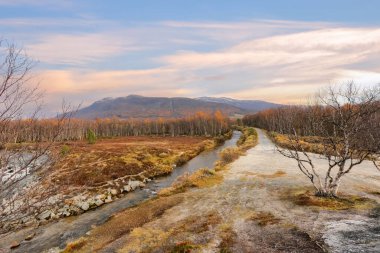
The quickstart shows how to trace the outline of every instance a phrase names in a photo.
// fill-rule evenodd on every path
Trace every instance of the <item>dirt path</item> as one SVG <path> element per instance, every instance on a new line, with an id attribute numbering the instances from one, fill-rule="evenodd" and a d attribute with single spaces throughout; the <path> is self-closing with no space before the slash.
<path id="1" fill-rule="evenodd" d="M 232 164 L 230 170 L 224 173 L 225 179 L 223 183 L 214 187 L 194 190 L 185 194 L 185 201 L 165 212 L 163 216 L 135 230 L 131 233 L 123 236 L 107 246 L 102 252 L 138 252 L 143 249 L 151 249 L 155 252 L 164 252 L 171 245 L 181 242 L 194 248 L 194 252 L 219 252 L 227 248 L 232 252 L 322 252 L 327 250 L 331 252 L 380 252 L 380 209 L 326 210 L 308 206 L 301 206 L 283 197 L 295 190 L 304 189 L 310 186 L 306 178 L 298 171 L 295 161 L 284 157 L 277 152 L 273 144 L 262 131 L 258 130 L 259 138 L 259 144 L 242 157 Z M 380 203 L 380 197 L 375 194 L 363 193 L 364 188 L 368 191 L 375 191 L 380 189 L 380 174 L 368 163 L 364 163 L 342 181 L 342 191 L 346 194 L 360 194 L 371 198 Z M 325 161 L 320 160 L 317 166 L 323 168 Z"/>

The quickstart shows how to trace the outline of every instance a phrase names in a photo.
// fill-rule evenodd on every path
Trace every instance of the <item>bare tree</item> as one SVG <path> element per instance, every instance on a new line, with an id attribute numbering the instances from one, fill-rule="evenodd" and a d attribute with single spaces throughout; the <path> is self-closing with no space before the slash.
<path id="1" fill-rule="evenodd" d="M 49 141 L 32 143 L 19 143 L 16 145 L 11 145 L 12 140 L 19 142 L 25 128 L 19 127 L 21 123 L 27 121 L 29 129 L 32 129 L 38 120 L 37 116 L 41 107 L 41 95 L 37 85 L 33 85 L 32 76 L 32 70 L 34 66 L 34 62 L 25 54 L 23 50 L 18 48 L 13 44 L 6 41 L 0 41 L 0 226 L 1 230 L 6 231 L 5 222 L 14 221 L 22 222 L 22 218 L 38 212 L 45 204 L 47 192 L 53 189 L 42 189 L 30 180 L 28 180 L 30 174 L 54 162 L 53 154 L 50 151 L 55 138 L 59 136 L 68 117 L 70 108 L 64 105 L 63 111 L 54 128 L 54 135 Z M 14 129 L 10 133 L 9 129 Z M 29 134 L 33 134 L 32 130 Z"/>
<path id="2" fill-rule="evenodd" d="M 360 164 L 365 160 L 372 160 L 375 166 L 379 169 L 380 135 L 380 84 L 370 88 L 361 88 L 355 85 L 351 82 L 346 85 L 331 87 L 316 97 L 315 103 L 298 109 L 304 117 L 301 123 L 297 119 L 296 112 L 288 108 L 282 118 L 277 124 L 280 124 L 279 129 L 286 133 L 287 142 L 290 144 L 288 148 L 282 148 L 278 147 L 279 152 L 285 156 L 296 160 L 300 171 L 309 178 L 316 190 L 316 195 L 321 196 L 332 197 L 336 196 L 343 176 L 351 172 L 354 167 Z M 307 152 L 304 147 L 301 133 L 306 133 L 311 136 L 316 136 L 320 137 L 321 143 L 320 157 L 328 161 L 328 166 L 324 172 L 317 170 L 314 161 L 315 156 Z"/>

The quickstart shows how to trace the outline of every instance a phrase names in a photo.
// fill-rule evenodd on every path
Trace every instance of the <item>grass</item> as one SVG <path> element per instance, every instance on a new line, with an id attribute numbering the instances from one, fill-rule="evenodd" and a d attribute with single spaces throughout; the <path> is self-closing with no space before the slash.
<path id="1" fill-rule="evenodd" d="M 219 183 L 223 180 L 223 175 L 217 174 L 214 170 L 206 168 L 202 168 L 204 169 L 200 169 L 192 174 L 186 174 L 180 177 L 174 182 L 172 186 L 161 190 L 158 194 L 161 196 L 168 196 L 179 193 L 185 192 L 187 189 L 196 187 L 200 188 L 211 187 Z"/>
<path id="2" fill-rule="evenodd" d="M 275 173 L 271 174 L 264 174 L 252 172 L 246 172 L 245 175 L 254 176 L 265 179 L 270 179 L 282 177 L 286 175 L 286 172 L 285 172 L 281 170 L 277 170 Z"/>
<path id="3" fill-rule="evenodd" d="M 171 251 L 171 253 L 188 253 L 192 252 L 193 249 L 195 249 L 199 248 L 199 246 L 192 243 L 188 241 L 184 241 L 186 242 L 181 242 L 177 243 Z"/>
<path id="4" fill-rule="evenodd" d="M 251 220 L 256 221 L 259 226 L 265 226 L 270 225 L 277 224 L 282 220 L 280 219 L 275 217 L 272 213 L 268 212 L 255 212 L 247 219 Z"/>
<path id="5" fill-rule="evenodd" d="M 286 191 L 282 194 L 282 198 L 290 201 L 297 205 L 302 206 L 308 206 L 316 208 L 322 210 L 337 210 L 360 209 L 371 209 L 377 206 L 377 202 L 371 199 L 359 196 L 353 195 L 344 195 L 339 198 L 335 198 L 319 197 L 315 196 L 313 191 L 309 189 L 301 188 L 299 189 L 294 189 Z"/>
<path id="6" fill-rule="evenodd" d="M 232 247 L 233 247 L 235 240 L 237 236 L 236 232 L 234 232 L 231 225 L 229 224 L 223 224 L 219 226 L 220 231 L 219 235 L 221 239 L 221 241 L 218 247 L 220 253 L 232 253 L 233 251 Z"/>
<path id="7" fill-rule="evenodd" d="M 207 213 L 201 216 L 190 216 L 177 222 L 169 229 L 162 228 L 142 227 L 134 229 L 130 234 L 128 241 L 120 251 L 121 252 L 170 252 L 174 253 L 185 252 L 192 252 L 192 250 L 198 250 L 202 248 L 202 245 L 206 245 L 209 240 L 211 235 L 213 234 L 209 232 L 218 227 L 221 221 L 221 218 L 217 212 L 213 211 L 214 212 Z M 203 235 L 201 240 L 196 241 L 190 240 L 192 234 Z"/>
<path id="8" fill-rule="evenodd" d="M 216 144 L 214 140 L 210 138 L 200 137 L 120 137 L 122 138 L 102 139 L 93 144 L 89 144 L 84 141 L 80 142 L 70 142 L 64 143 L 57 147 L 57 151 L 62 155 L 61 160 L 54 166 L 47 180 L 62 186 L 77 186 L 75 187 L 88 186 L 95 187 L 111 180 L 130 175 L 142 174 L 142 176 L 152 178 L 170 173 L 174 169 L 173 165 L 182 165 L 205 150 L 214 148 Z"/>
<path id="9" fill-rule="evenodd" d="M 242 135 L 241 136 L 237 143 L 237 145 L 241 151 L 245 151 L 257 145 L 258 141 L 258 137 L 257 133 L 255 129 L 251 127 L 245 127 L 241 128 Z"/>
<path id="10" fill-rule="evenodd" d="M 60 253 L 69 253 L 76 252 L 85 246 L 86 242 L 87 241 L 83 238 L 81 238 L 73 242 L 69 243 L 68 244 L 64 250 Z"/>
<path id="11" fill-rule="evenodd" d="M 254 128 L 242 128 L 241 130 L 244 137 L 239 139 L 238 143 L 238 147 L 230 147 L 222 150 L 219 155 L 219 159 L 214 165 L 214 169 L 210 169 L 206 168 L 200 169 L 192 174 L 191 175 L 187 174 L 181 177 L 170 187 L 163 189 L 158 194 L 162 196 L 167 196 L 178 193 L 182 193 L 188 189 L 196 187 L 201 188 L 207 187 L 211 187 L 223 181 L 223 176 L 218 172 L 226 169 L 228 165 L 238 159 L 242 155 L 244 155 L 247 149 L 257 144 L 257 133 Z"/>
<path id="12" fill-rule="evenodd" d="M 81 252 L 93 252 L 101 249 L 105 246 L 126 234 L 128 234 L 136 228 L 138 228 L 162 215 L 166 210 L 180 203 L 183 199 L 180 195 L 168 197 L 163 197 L 147 201 L 133 208 L 127 209 L 117 214 L 101 226 L 94 228 L 89 236 L 83 237 L 67 245 L 64 252 Z"/>
<path id="13" fill-rule="evenodd" d="M 286 135 L 273 132 L 268 133 L 268 135 L 272 140 L 274 142 L 279 146 L 286 149 L 294 149 L 293 145 L 300 145 L 300 148 L 304 149 L 307 153 L 308 152 L 320 154 L 324 153 L 323 138 L 316 136 L 303 136 L 299 137 L 300 139 L 299 143 L 297 144 L 293 141 Z"/>

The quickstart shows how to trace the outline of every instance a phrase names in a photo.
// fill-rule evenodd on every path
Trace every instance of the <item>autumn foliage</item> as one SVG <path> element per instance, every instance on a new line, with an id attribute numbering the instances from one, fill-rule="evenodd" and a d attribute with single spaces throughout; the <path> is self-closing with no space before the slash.
<path id="1" fill-rule="evenodd" d="M 2 142 L 10 143 L 33 142 L 41 142 L 54 140 L 58 141 L 77 140 L 83 140 L 87 138 L 89 132 L 93 133 L 97 138 L 103 138 L 127 136 L 145 136 L 149 135 L 164 136 L 180 136 L 184 135 L 195 136 L 217 136 L 228 132 L 230 128 L 230 120 L 219 111 L 212 114 L 202 112 L 198 112 L 194 115 L 186 118 L 168 119 L 129 119 L 109 118 L 90 120 L 72 118 L 67 120 L 63 126 L 57 126 L 62 123 L 55 119 L 25 120 L 26 119 L 11 121 L 1 134 Z M 55 136 L 57 127 L 63 127 L 58 138 Z"/>

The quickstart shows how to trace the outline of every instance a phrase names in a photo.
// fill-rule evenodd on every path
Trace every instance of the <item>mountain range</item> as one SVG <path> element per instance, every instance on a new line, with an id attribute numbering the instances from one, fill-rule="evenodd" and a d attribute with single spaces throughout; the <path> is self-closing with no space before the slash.
<path id="1" fill-rule="evenodd" d="M 111 98 L 105 98 L 95 102 L 89 106 L 81 109 L 76 112 L 75 117 L 80 118 L 92 119 L 97 118 L 116 117 L 125 119 L 132 118 L 179 118 L 189 116 L 201 111 L 208 113 L 212 113 L 218 110 L 231 117 L 238 117 L 248 113 L 256 112 L 265 109 L 282 106 L 281 105 L 258 100 L 240 100 L 228 98 L 203 97 L 197 98 L 173 97 L 147 97 L 136 95 L 130 95 L 125 97 Z"/>

